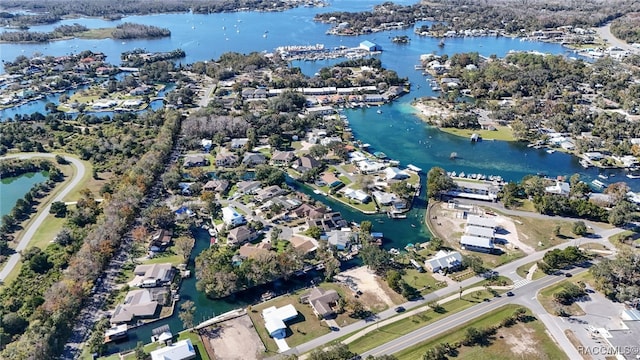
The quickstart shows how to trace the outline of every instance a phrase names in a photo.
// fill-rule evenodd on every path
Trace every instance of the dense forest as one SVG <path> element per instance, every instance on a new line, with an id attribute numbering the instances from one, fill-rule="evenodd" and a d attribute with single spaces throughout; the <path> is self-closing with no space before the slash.
<path id="1" fill-rule="evenodd" d="M 44 42 L 66 38 L 80 35 L 90 30 L 87 27 L 79 24 L 63 25 L 56 27 L 52 32 L 33 32 L 24 30 L 18 31 L 7 31 L 0 33 L 0 41 L 13 42 Z M 153 38 L 170 36 L 171 32 L 167 29 L 149 25 L 131 23 L 127 22 L 119 25 L 110 31 L 110 36 L 115 39 Z"/>
<path id="2" fill-rule="evenodd" d="M 611 24 L 611 31 L 614 36 L 627 42 L 628 43 L 640 43 L 640 14 L 635 13 L 633 14 L 629 14 L 621 18 L 614 20 Z"/>
<path id="3" fill-rule="evenodd" d="M 402 21 L 407 27 L 419 20 L 427 19 L 438 22 L 447 29 L 454 30 L 477 29 L 502 29 L 510 33 L 519 33 L 521 29 L 528 31 L 569 25 L 583 27 L 599 26 L 624 14 L 640 10 L 640 3 L 630 0 L 620 0 L 610 1 L 594 0 L 559 4 L 543 0 L 523 0 L 517 1 L 522 6 L 516 6 L 513 1 L 495 0 L 460 0 L 454 1 L 436 0 L 407 6 L 398 5 L 388 2 L 375 6 L 373 11 L 366 11 L 357 13 L 345 12 L 332 12 L 315 15 L 317 21 L 332 23 L 348 22 L 355 33 L 360 33 L 362 28 L 372 28 L 382 24 Z"/>
<path id="4" fill-rule="evenodd" d="M 75 15 L 79 16 L 102 17 L 109 19 L 117 19 L 123 16 L 181 12 L 191 11 L 204 14 L 210 13 L 231 12 L 243 9 L 251 9 L 259 11 L 274 11 L 274 2 L 270 0 L 168 0 L 158 1 L 136 0 L 102 1 L 68 0 L 1 0 L 0 7 L 6 11 L 0 14 L 0 25 L 25 26 L 54 23 L 61 20 L 63 16 Z M 302 4 L 302 1 L 278 2 L 278 10 L 285 10 Z M 8 11 L 27 10 L 35 14 L 15 14 Z"/>

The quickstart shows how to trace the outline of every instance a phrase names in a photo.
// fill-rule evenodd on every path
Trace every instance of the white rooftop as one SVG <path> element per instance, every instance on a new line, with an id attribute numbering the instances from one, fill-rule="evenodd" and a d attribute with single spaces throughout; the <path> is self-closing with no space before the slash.
<path id="1" fill-rule="evenodd" d="M 489 238 L 493 238 L 495 235 L 495 231 L 493 228 L 487 227 L 482 227 L 470 225 L 466 227 L 466 234 L 469 235 L 473 236 Z"/>
<path id="2" fill-rule="evenodd" d="M 476 215 L 468 215 L 467 218 L 467 225 L 470 226 L 478 226 L 483 227 L 496 228 L 497 225 L 494 219 L 491 218 L 487 218 Z"/>
<path id="3" fill-rule="evenodd" d="M 185 340 L 179 341 L 171 345 L 150 352 L 151 358 L 153 360 L 181 360 L 192 359 L 196 357 L 196 352 L 194 347 L 189 338 Z"/>

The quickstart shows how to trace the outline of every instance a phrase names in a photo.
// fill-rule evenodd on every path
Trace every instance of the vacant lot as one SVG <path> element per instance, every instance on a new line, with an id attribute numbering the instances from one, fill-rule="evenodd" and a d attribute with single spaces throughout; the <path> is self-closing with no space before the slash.
<path id="1" fill-rule="evenodd" d="M 218 327 L 209 327 L 201 332 L 202 339 L 206 344 L 207 350 L 212 356 L 212 358 L 219 360 L 229 360 L 260 359 L 265 350 L 264 344 L 258 335 L 249 316 L 245 315 L 234 319 L 220 323 Z"/>

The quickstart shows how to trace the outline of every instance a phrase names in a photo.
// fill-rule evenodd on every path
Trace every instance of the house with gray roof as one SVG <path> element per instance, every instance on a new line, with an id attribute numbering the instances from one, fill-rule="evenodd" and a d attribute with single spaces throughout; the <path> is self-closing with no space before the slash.
<path id="1" fill-rule="evenodd" d="M 254 153 L 248 152 L 246 153 L 245 153 L 243 158 L 242 163 L 245 164 L 250 167 L 266 163 L 266 159 L 264 155 L 260 153 Z"/>
<path id="2" fill-rule="evenodd" d="M 301 301 L 310 304 L 315 314 L 323 319 L 328 319 L 335 316 L 335 312 L 333 308 L 337 303 L 340 298 L 339 294 L 334 289 L 326 290 L 321 288 L 315 287 L 305 295 L 301 296 Z"/>
<path id="3" fill-rule="evenodd" d="M 153 297 L 149 289 L 140 289 L 136 290 L 132 290 L 128 292 L 123 303 L 116 306 L 110 320 L 111 324 L 116 324 L 129 322 L 136 318 L 146 318 L 153 317 L 155 314 L 159 304 Z"/>
<path id="4" fill-rule="evenodd" d="M 134 270 L 135 280 L 140 287 L 154 287 L 166 285 L 172 281 L 176 271 L 170 263 L 163 263 L 161 264 L 156 264 L 138 265 Z"/>

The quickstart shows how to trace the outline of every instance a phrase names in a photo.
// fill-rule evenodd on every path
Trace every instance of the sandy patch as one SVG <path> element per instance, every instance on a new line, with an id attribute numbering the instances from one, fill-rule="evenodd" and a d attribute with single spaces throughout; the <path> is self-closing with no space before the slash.
<path id="1" fill-rule="evenodd" d="M 524 326 L 518 326 L 517 328 L 513 327 L 506 329 L 501 329 L 498 333 L 499 336 L 503 336 L 505 341 L 509 346 L 511 352 L 517 355 L 522 355 L 537 354 L 536 346 L 538 342 L 532 337 L 535 330 L 527 328 Z"/>
<path id="2" fill-rule="evenodd" d="M 301 149 L 300 147 L 299 151 L 309 151 L 310 148 L 316 144 L 313 144 L 305 141 L 301 141 Z"/>
<path id="3" fill-rule="evenodd" d="M 385 304 L 391 307 L 395 305 L 393 301 L 380 285 L 377 280 L 377 276 L 365 266 L 363 266 L 340 273 L 336 278 L 341 281 L 353 281 L 356 285 L 358 290 L 368 297 L 372 297 Z"/>
<path id="4" fill-rule="evenodd" d="M 496 234 L 496 238 L 503 239 L 507 241 L 506 247 L 514 249 L 519 249 L 526 254 L 530 254 L 535 252 L 535 249 L 519 240 L 518 233 L 515 223 L 511 219 L 501 216 L 496 216 L 495 219 L 496 223 L 506 231 L 500 231 Z"/>
<path id="5" fill-rule="evenodd" d="M 247 314 L 230 320 L 219 323 L 219 327 L 211 327 L 201 330 L 201 336 L 212 359 L 223 360 L 237 360 L 262 359 L 265 348 L 262 342 L 254 328 L 251 319 Z"/>
<path id="6" fill-rule="evenodd" d="M 419 109 L 420 114 L 426 117 L 431 117 L 433 116 L 438 117 L 447 118 L 453 115 L 453 114 L 450 110 L 434 101 L 430 101 L 426 103 L 422 102 L 417 102 L 413 105 L 418 111 Z"/>

